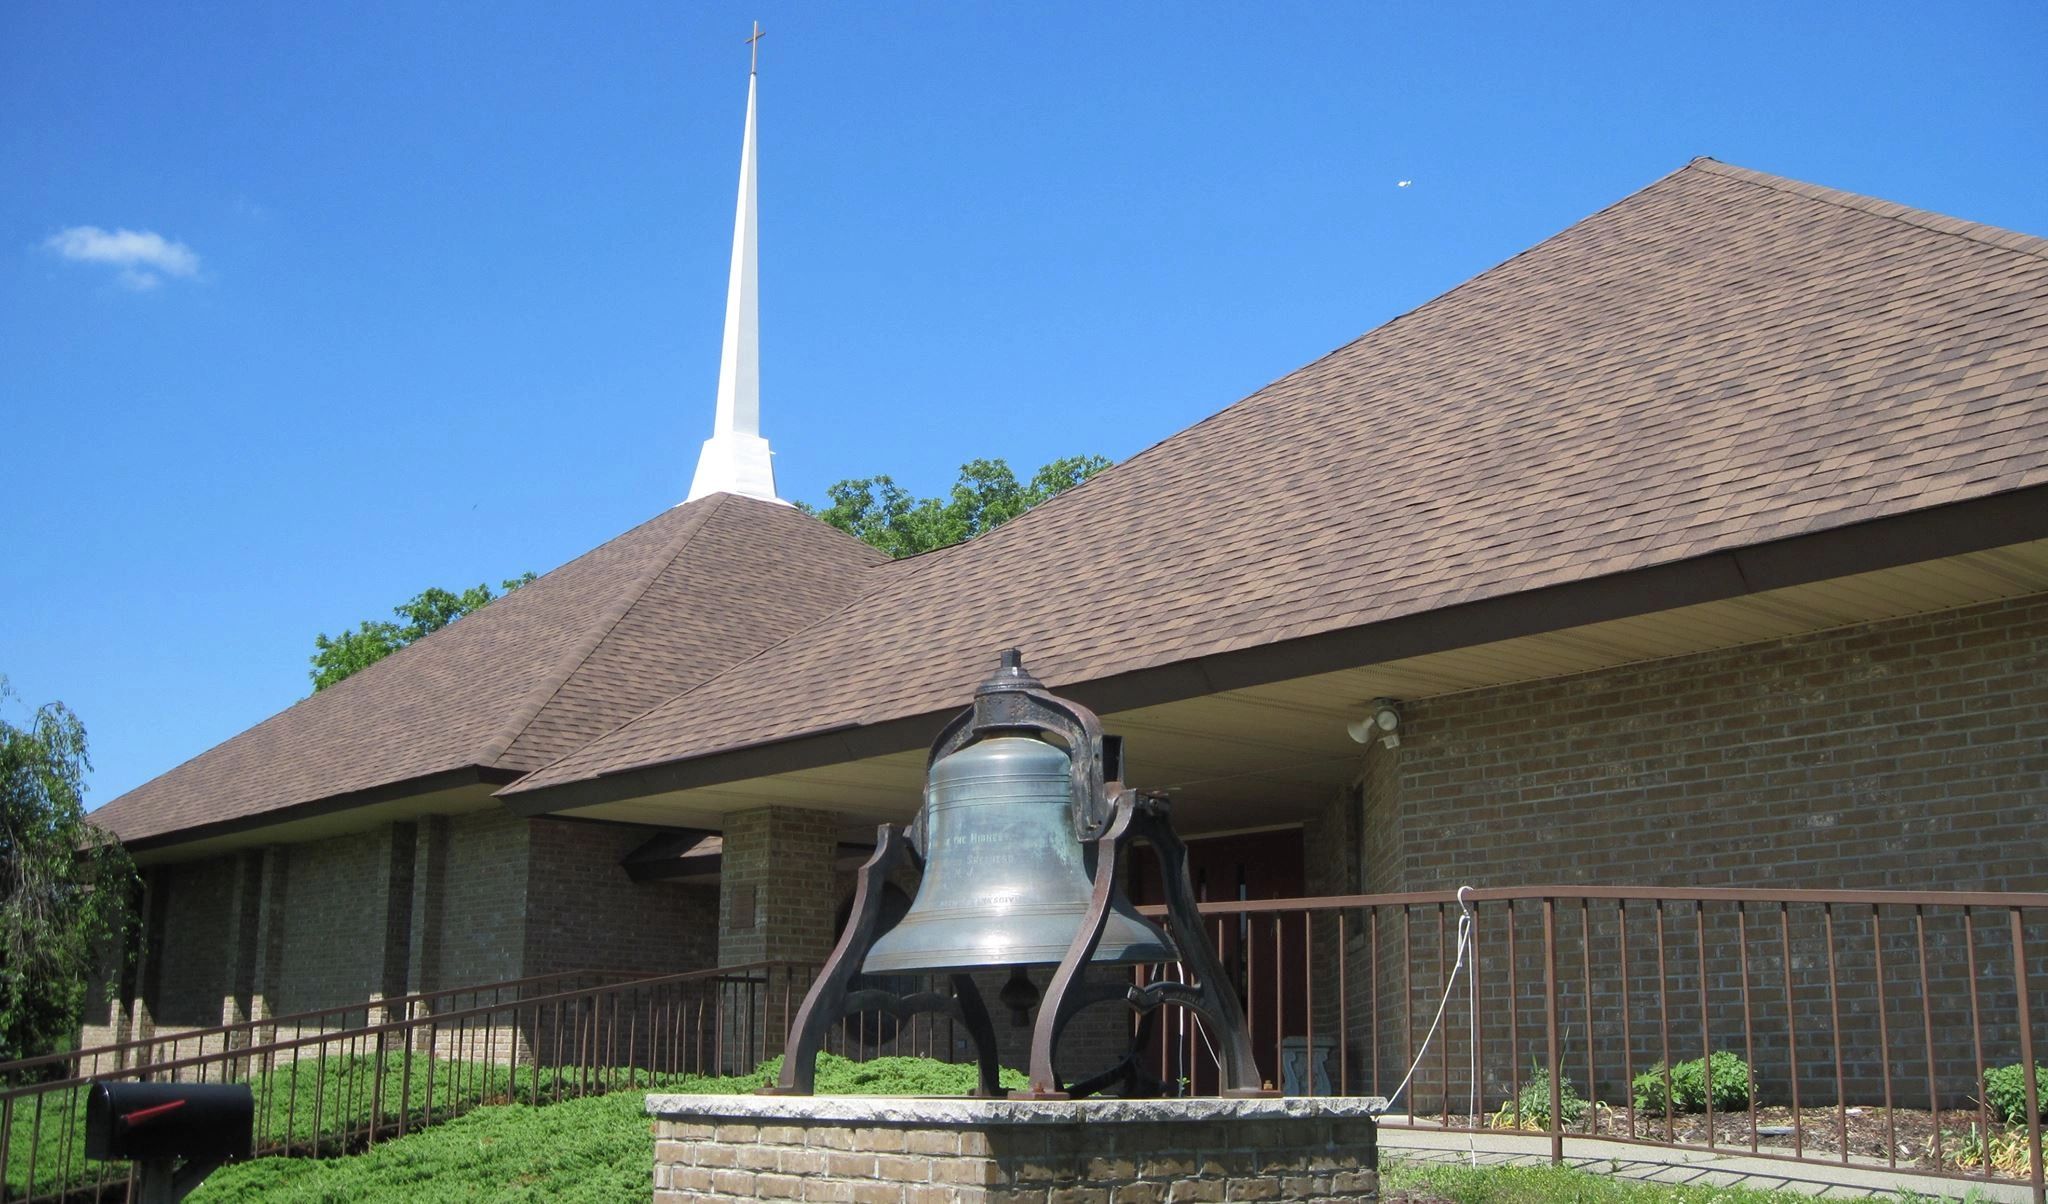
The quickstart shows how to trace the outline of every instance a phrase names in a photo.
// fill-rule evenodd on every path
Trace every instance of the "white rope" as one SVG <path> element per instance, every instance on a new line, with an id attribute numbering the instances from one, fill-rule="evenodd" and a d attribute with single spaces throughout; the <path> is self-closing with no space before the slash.
<path id="1" fill-rule="evenodd" d="M 1461 910 L 1457 931 L 1456 957 L 1446 981 L 1443 997 L 1413 1063 L 1398 1087 L 1388 1096 L 1383 1111 L 1391 1111 L 1393 1105 L 1408 1089 L 1442 1024 L 1459 975 L 1468 971 L 1468 958 L 1473 944 L 1476 916 L 1470 897 L 1473 887 L 1465 885 L 1457 889 L 1457 900 Z M 1477 1042 L 1477 979 L 1468 975 L 1472 1032 L 1471 1049 L 1470 1090 L 1471 1126 L 1478 1123 L 1479 1057 Z M 1468 1131 L 1468 1154 L 1476 1167 L 1476 1133 Z"/>
<path id="2" fill-rule="evenodd" d="M 1468 1160 L 1476 1168 L 1476 1129 L 1479 1122 L 1480 1052 L 1478 1042 L 1478 985 L 1476 976 L 1468 973 L 1468 962 L 1475 942 L 1476 914 L 1470 898 L 1473 888 L 1462 884 L 1455 893 L 1462 913 L 1458 919 L 1455 959 L 1445 984 L 1444 994 L 1422 1044 L 1406 1075 L 1381 1109 L 1383 1115 L 1407 1091 L 1440 1028 L 1460 974 L 1465 972 L 1468 989 L 1469 1047 Z M 1220 1066 L 1221 1058 L 1208 1036 L 1199 1016 L 1183 1011 L 1182 1015 L 1191 1021 L 1212 1059 Z M 1314 1050 L 1307 1052 L 1307 1073 L 1313 1093 Z M 1185 968 L 1175 963 L 1181 981 L 1186 982 Z"/>

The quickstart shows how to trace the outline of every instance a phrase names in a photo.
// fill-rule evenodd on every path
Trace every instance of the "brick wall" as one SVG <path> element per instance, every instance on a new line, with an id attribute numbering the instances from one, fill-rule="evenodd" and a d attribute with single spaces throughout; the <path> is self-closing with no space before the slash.
<path id="1" fill-rule="evenodd" d="M 153 950 L 155 987 L 149 998 L 149 1017 L 156 1028 L 203 1027 L 221 1024 L 223 1000 L 230 988 L 230 934 L 237 869 L 236 858 L 231 856 L 159 868 L 155 873 L 151 891 L 162 893 L 151 904 L 162 908 L 160 935 Z"/>
<path id="2" fill-rule="evenodd" d="M 785 959 L 821 963 L 837 939 L 836 912 L 840 897 L 835 872 L 838 818 L 830 813 L 787 807 L 766 807 L 725 816 L 721 862 L 718 962 L 726 965 Z"/>
<path id="3" fill-rule="evenodd" d="M 421 942 L 431 933 L 434 956 L 413 987 L 423 991 L 523 977 L 530 870 L 530 821 L 492 810 L 447 818 L 445 822 L 445 849 L 428 857 L 438 859 L 441 878 L 439 905 L 423 905 Z"/>
<path id="4" fill-rule="evenodd" d="M 381 988 L 385 966 L 387 909 L 390 880 L 391 832 L 386 828 L 290 847 L 278 970 L 271 1012 L 283 1014 L 364 1001 Z"/>
<path id="5" fill-rule="evenodd" d="M 579 969 L 621 970 L 669 973 L 712 967 L 718 944 L 717 888 L 631 880 L 620 866 L 621 857 L 653 835 L 653 828 L 555 820 L 532 820 L 531 827 L 524 975 Z"/>
<path id="6" fill-rule="evenodd" d="M 1523 685 L 1476 691 L 1409 704 L 1400 752 L 1398 881 L 1405 890 L 1552 880 L 1670 885 L 1751 885 L 2038 890 L 2048 886 L 2039 840 L 2048 823 L 2048 596 L 2037 597 Z"/>
<path id="7" fill-rule="evenodd" d="M 1554 883 L 1783 888 L 2048 890 L 2048 862 L 2037 851 L 2048 822 L 2048 597 L 2036 597 L 1615 669 L 1407 703 L 1399 751 L 1370 750 L 1361 777 L 1366 887 L 1375 892 Z M 1918 1006 L 1918 941 L 1911 914 L 1890 914 L 1876 931 L 1866 909 L 1835 916 L 1840 1023 L 1828 998 L 1825 916 L 1794 912 L 1791 935 L 1801 1080 L 1808 1100 L 1834 1098 L 1833 1050 L 1839 1036 L 1852 1103 L 1879 1099 L 1886 1075 L 1925 1096 L 1927 1041 Z M 1630 915 L 1632 1060 L 1639 1071 L 1661 1057 L 1660 1020 L 1680 1034 L 1673 1057 L 1698 1057 L 1702 1040 L 1697 922 L 1687 906 L 1668 915 L 1667 974 L 1654 977 L 1653 913 Z M 1586 961 L 1575 904 L 1559 920 L 1565 1062 L 1584 1089 L 1587 1011 L 1611 1064 L 1591 1071 L 1605 1098 L 1621 1098 L 1619 919 L 1611 907 L 1591 914 L 1593 989 L 1578 987 Z M 1966 956 L 1958 916 L 1926 920 L 1939 1093 L 1954 1102 L 1973 1092 Z M 1487 1093 L 1497 1101 L 1542 1042 L 1540 916 L 1524 908 L 1517 926 L 1521 1043 L 1509 1051 L 1498 1012 L 1486 1059 L 1502 1071 Z M 1743 1049 L 1736 917 L 1727 910 L 1706 916 L 1707 1037 L 1716 1048 Z M 1988 1060 L 1995 1065 L 2016 1042 L 2003 937 L 1987 930 L 1975 934 Z M 1774 916 L 1751 924 L 1749 1002 L 1758 1016 L 1784 1016 L 1782 955 Z M 1379 944 L 1379 1055 L 1396 1079 L 1406 1064 L 1400 1013 L 1386 1007 L 1407 940 L 1384 925 Z M 1765 1094 L 1783 1099 L 1791 1065 L 1784 1023 L 1749 1026 Z M 1429 915 L 1414 939 L 1418 1029 L 1436 1004 L 1436 934 Z M 1496 923 L 1480 972 L 1493 991 L 1505 990 L 1504 932 Z M 2036 975 L 2048 973 L 2048 932 L 2031 932 Z M 1353 982 L 1351 1015 L 1371 1015 L 1364 982 Z M 1432 1105 L 1434 1071 L 1425 1067 L 1416 1102 Z M 1369 1056 L 1371 1040 L 1354 1024 L 1354 1056 Z M 1882 1036 L 1876 962 L 1886 963 Z M 1451 1033 L 1450 1063 L 1463 1063 L 1462 1032 Z"/>

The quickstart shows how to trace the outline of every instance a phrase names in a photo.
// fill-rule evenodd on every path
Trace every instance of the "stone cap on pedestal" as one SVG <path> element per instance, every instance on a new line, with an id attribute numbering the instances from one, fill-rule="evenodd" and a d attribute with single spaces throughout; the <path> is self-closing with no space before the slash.
<path id="1" fill-rule="evenodd" d="M 1387 1101 L 1380 1097 L 1312 1097 L 1038 1100 L 987 1099 L 967 1097 L 807 1096 L 649 1094 L 646 1111 L 655 1116 L 759 1123 L 829 1122 L 931 1126 L 1170 1122 L 1307 1119 L 1371 1119 L 1387 1109 Z"/>

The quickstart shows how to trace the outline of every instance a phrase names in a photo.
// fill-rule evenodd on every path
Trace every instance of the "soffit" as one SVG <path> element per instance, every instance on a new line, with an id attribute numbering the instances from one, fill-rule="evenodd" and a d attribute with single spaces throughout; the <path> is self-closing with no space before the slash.
<path id="1" fill-rule="evenodd" d="M 1187 834 L 1242 828 L 1252 812 L 1261 823 L 1306 819 L 1357 773 L 1361 752 L 1344 731 L 1371 699 L 1382 696 L 1415 700 L 1728 648 L 2003 599 L 2048 593 L 2048 539 L 1623 618 L 1103 714 L 1104 729 L 1125 736 L 1128 776 L 1134 785 L 1173 790 L 1180 824 Z M 640 823 L 717 828 L 727 813 L 771 804 L 835 811 L 847 817 L 846 833 L 910 818 L 920 799 L 926 755 L 921 748 L 569 810 L 560 814 Z"/>

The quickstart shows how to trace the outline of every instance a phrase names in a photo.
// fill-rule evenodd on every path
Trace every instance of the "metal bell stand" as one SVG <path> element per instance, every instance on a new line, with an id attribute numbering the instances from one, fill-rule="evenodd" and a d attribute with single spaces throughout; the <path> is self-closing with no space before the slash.
<path id="1" fill-rule="evenodd" d="M 1170 804 L 1164 795 L 1131 790 L 1105 777 L 1105 740 L 1094 712 L 1051 694 L 1022 667 L 1018 650 L 1005 650 L 997 673 L 977 688 L 973 705 L 948 723 L 932 747 L 926 766 L 987 735 L 1031 731 L 1065 744 L 1071 759 L 1071 818 L 1076 841 L 1095 847 L 1093 890 L 1088 910 L 1037 1006 L 1029 1062 L 1030 1087 L 1014 1098 L 1051 1100 L 1084 1097 L 1120 1080 L 1128 1092 L 1139 1088 L 1135 1049 L 1113 1070 L 1076 1084 L 1060 1078 L 1056 1068 L 1057 1045 L 1068 1024 L 1086 1007 L 1121 1000 L 1143 1017 L 1168 1004 L 1196 1013 L 1217 1041 L 1222 1096 L 1261 1097 L 1279 1094 L 1261 1084 L 1243 1012 L 1201 923 L 1184 845 L 1171 826 Z M 879 935 L 883 884 L 900 865 L 924 866 L 926 813 L 922 807 L 909 826 L 881 825 L 874 855 L 861 867 L 850 920 L 793 1021 L 778 1082 L 762 1093 L 808 1095 L 814 1092 L 816 1056 L 830 1027 L 848 1015 L 878 1010 L 903 1021 L 923 1012 L 947 1015 L 963 1024 L 975 1048 L 979 1074 L 975 1097 L 1001 1097 L 993 1022 L 970 973 L 950 973 L 950 993 L 849 989 Z M 1141 840 L 1156 854 L 1166 895 L 1167 927 L 1192 983 L 1160 981 L 1146 986 L 1085 979 L 1115 901 L 1123 897 L 1124 852 Z"/>

